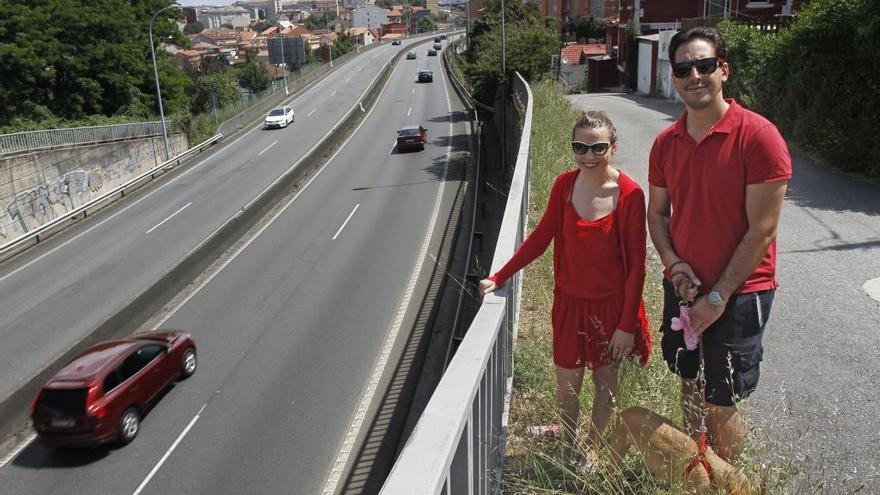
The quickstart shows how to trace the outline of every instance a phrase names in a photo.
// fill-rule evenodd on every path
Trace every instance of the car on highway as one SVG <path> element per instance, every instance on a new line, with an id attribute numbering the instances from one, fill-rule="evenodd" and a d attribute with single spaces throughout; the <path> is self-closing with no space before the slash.
<path id="1" fill-rule="evenodd" d="M 445 40 L 447 39 L 447 35 L 445 34 L 443 34 L 440 36 L 441 40 Z M 436 42 L 436 39 L 435 40 Z"/>
<path id="2" fill-rule="evenodd" d="M 421 69 L 418 73 L 418 79 L 417 77 L 418 82 L 433 82 L 433 71 L 428 69 Z"/>
<path id="3" fill-rule="evenodd" d="M 433 49 L 431 49 L 427 51 L 427 56 L 435 56 L 437 55 L 437 51 Z"/>
<path id="4" fill-rule="evenodd" d="M 401 40 L 397 39 L 393 39 L 395 40 L 392 40 L 391 44 L 396 46 L 397 45 L 401 45 Z"/>
<path id="5" fill-rule="evenodd" d="M 436 36 L 433 41 L 436 43 L 437 43 L 441 42 L 441 38 L 440 36 Z"/>
<path id="6" fill-rule="evenodd" d="M 292 107 L 288 106 L 284 106 L 282 107 L 276 107 L 270 110 L 266 116 L 264 126 L 266 129 L 273 128 L 279 128 L 286 127 L 296 119 Z"/>
<path id="7" fill-rule="evenodd" d="M 156 330 L 136 333 L 126 338 L 98 343 L 81 353 L 45 382 L 31 404 L 30 414 L 38 439 L 46 445 L 59 447 L 80 446 L 95 446 L 114 442 L 120 445 L 128 444 L 138 435 L 142 418 L 146 411 L 156 403 L 168 386 L 176 380 L 187 379 L 195 373 L 197 365 L 196 347 L 191 334 L 174 330 Z"/>
<path id="8" fill-rule="evenodd" d="M 433 45 L 433 49 L 439 51 L 442 49 L 442 44 L 438 43 L 436 43 Z"/>
<path id="9" fill-rule="evenodd" d="M 406 58 L 407 59 L 416 59 L 417 57 L 416 53 L 412 51 L 411 51 L 407 53 Z"/>
<path id="10" fill-rule="evenodd" d="M 427 129 L 420 125 L 411 125 L 409 126 L 405 126 L 399 129 L 397 139 L 397 145 L 398 151 L 411 150 L 423 150 L 427 139 Z"/>

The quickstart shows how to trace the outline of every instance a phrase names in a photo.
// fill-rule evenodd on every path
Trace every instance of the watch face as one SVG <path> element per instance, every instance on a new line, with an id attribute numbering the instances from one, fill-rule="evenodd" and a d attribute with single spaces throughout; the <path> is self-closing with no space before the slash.
<path id="1" fill-rule="evenodd" d="M 723 300 L 718 292 L 714 291 L 708 293 L 707 297 L 708 301 L 711 305 L 719 305 L 723 304 Z"/>

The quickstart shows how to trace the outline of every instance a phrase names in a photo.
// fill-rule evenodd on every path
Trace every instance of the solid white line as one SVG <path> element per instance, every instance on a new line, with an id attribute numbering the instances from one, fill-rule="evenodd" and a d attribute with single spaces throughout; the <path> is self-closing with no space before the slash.
<path id="1" fill-rule="evenodd" d="M 314 109 L 306 115 L 307 117 L 310 116 L 317 111 L 317 108 Z"/>
<path id="2" fill-rule="evenodd" d="M 278 140 L 275 141 L 260 152 L 259 151 L 258 156 L 262 155 L 263 153 L 278 143 Z"/>
<path id="3" fill-rule="evenodd" d="M 207 404 L 204 404 L 195 416 L 190 422 L 163 456 L 133 493 L 133 495 L 138 495 L 148 483 L 158 470 L 164 463 L 176 447 L 194 425 L 200 417 Z"/>
<path id="4" fill-rule="evenodd" d="M 23 439 L 19 445 L 0 460 L 0 468 L 4 467 L 7 463 L 13 459 L 22 451 L 29 445 L 31 444 L 36 437 L 36 433 L 31 433 L 30 435 Z"/>
<path id="5" fill-rule="evenodd" d="M 443 175 L 435 201 L 431 220 L 417 260 L 397 313 L 384 345 L 357 410 L 354 415 L 349 429 L 322 491 L 322 495 L 331 495 L 335 494 L 344 469 L 350 458 L 356 440 L 364 422 L 367 418 L 367 413 L 387 364 L 392 350 L 397 340 L 404 317 L 411 301 L 418 276 L 427 256 L 433 230 L 439 215 L 440 206 L 446 181 L 451 148 L 448 143 Z M 451 116 L 451 106 L 447 87 L 444 80 L 444 86 L 447 96 L 447 106 L 448 112 Z M 452 136 L 453 125 L 450 120 L 448 128 Z"/>
<path id="6" fill-rule="evenodd" d="M 407 114 L 407 116 L 410 116 L 412 109 L 412 107 L 409 107 Z"/>
<path id="7" fill-rule="evenodd" d="M 389 151 L 388 155 L 390 156 L 393 152 L 396 146 L 396 141 L 392 146 L 390 150 Z"/>
<path id="8" fill-rule="evenodd" d="M 332 238 L 332 240 L 335 240 L 350 220 L 359 207 L 359 203 L 357 204 L 356 204 L 354 208 L 346 219 Z"/>
<path id="9" fill-rule="evenodd" d="M 178 210 L 157 224 L 147 231 L 146 230 L 146 234 L 148 234 L 163 224 L 182 211 L 192 204 L 192 202 L 189 202 Z"/>

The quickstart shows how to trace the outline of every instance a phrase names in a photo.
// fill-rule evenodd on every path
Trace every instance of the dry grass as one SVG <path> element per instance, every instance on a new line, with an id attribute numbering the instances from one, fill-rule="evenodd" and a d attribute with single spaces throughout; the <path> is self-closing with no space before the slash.
<path id="1" fill-rule="evenodd" d="M 630 452 L 621 468 L 605 467 L 588 476 L 576 473 L 562 462 L 556 442 L 525 437 L 525 426 L 558 422 L 555 401 L 555 381 L 552 361 L 550 315 L 553 287 L 552 250 L 548 249 L 545 255 L 526 269 L 518 337 L 515 353 L 514 383 L 502 486 L 503 493 L 520 494 L 556 493 L 601 494 L 666 494 L 681 493 L 680 485 L 667 486 L 654 481 L 639 455 Z M 531 178 L 530 227 L 534 225 L 544 210 L 554 178 L 561 172 L 572 167 L 567 143 L 575 113 L 563 96 L 564 88 L 552 82 L 543 82 L 532 87 L 535 100 L 532 142 L 533 168 Z M 635 405 L 646 407 L 682 425 L 682 416 L 679 404 L 679 383 L 677 377 L 668 372 L 659 349 L 659 333 L 653 332 L 654 353 L 647 367 L 641 368 L 633 362 L 622 365 L 620 410 Z M 793 466 L 770 453 L 766 443 L 753 430 L 741 461 L 741 468 L 763 487 L 762 493 L 814 492 L 791 489 L 790 480 L 799 473 Z M 660 288 L 661 266 L 655 251 L 649 248 L 648 273 L 644 294 L 651 328 L 658 328 L 662 310 L 662 293 Z M 581 396 L 581 432 L 585 430 L 593 395 L 592 383 L 586 378 Z M 602 449 L 600 455 L 607 455 L 607 449 Z"/>

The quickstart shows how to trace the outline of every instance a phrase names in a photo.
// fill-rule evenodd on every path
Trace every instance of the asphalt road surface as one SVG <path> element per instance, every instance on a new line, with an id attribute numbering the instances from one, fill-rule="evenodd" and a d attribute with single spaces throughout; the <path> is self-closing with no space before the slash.
<path id="1" fill-rule="evenodd" d="M 340 462 L 339 448 L 349 437 L 368 396 L 363 396 L 384 353 L 394 346 L 400 320 L 420 269 L 430 264 L 429 240 L 444 215 L 443 188 L 459 178 L 449 175 L 448 159 L 465 151 L 467 127 L 459 116 L 462 109 L 441 68 L 439 57 L 425 57 L 427 46 L 421 45 L 417 61 L 400 61 L 375 107 L 341 152 L 260 231 L 189 295 L 156 322 L 164 327 L 185 329 L 194 335 L 200 351 L 200 368 L 193 378 L 173 388 L 145 418 L 138 440 L 121 450 L 65 453 L 31 443 L 0 470 L 0 493 L 320 493 L 327 488 L 328 472 Z M 42 359 L 51 356 L 40 347 L 62 328 L 79 325 L 80 305 L 89 305 L 95 296 L 80 295 L 78 290 L 91 289 L 111 297 L 132 271 L 144 283 L 143 267 L 161 263 L 150 257 L 164 253 L 169 264 L 188 249 L 182 238 L 200 240 L 208 233 L 246 201 L 227 197 L 231 189 L 247 188 L 253 194 L 291 165 L 306 148 L 304 134 L 324 135 L 332 120 L 331 107 L 344 114 L 392 52 L 388 45 L 366 52 L 377 57 L 351 63 L 315 92 L 315 98 L 330 96 L 323 103 L 301 98 L 294 101 L 297 123 L 281 131 L 253 131 L 189 173 L 147 196 L 169 195 L 148 214 L 120 214 L 80 238 L 67 240 L 65 256 L 53 250 L 14 271 L 5 270 L 1 283 L 47 277 L 39 287 L 50 293 L 63 293 L 68 310 L 36 325 L 40 312 L 25 294 L 17 297 L 23 308 L 11 321 L 21 333 L 45 331 L 29 337 L 32 346 L 21 345 L 18 352 L 34 351 Z M 398 127 L 418 123 L 428 128 L 428 145 L 423 152 L 399 153 L 394 144 Z M 75 270 L 76 263 L 53 279 L 53 265 L 80 253 L 79 263 L 103 266 L 86 274 Z M 416 69 L 426 67 L 435 70 L 435 83 L 415 84 Z M 149 235 L 144 232 L 190 201 L 188 208 Z M 98 229 L 106 229 L 105 244 L 93 240 Z M 102 245 L 122 258 L 105 260 Z M 91 240 L 77 250 L 70 245 Z M 348 103 L 338 101 L 345 92 Z"/>
<path id="2" fill-rule="evenodd" d="M 875 451 L 880 442 L 880 332 L 880 184 L 848 175 L 818 163 L 804 153 L 793 150 L 794 171 L 778 229 L 778 278 L 780 282 L 765 335 L 765 351 L 758 390 L 745 404 L 748 417 L 757 428 L 756 436 L 771 445 L 778 462 L 793 461 L 802 467 L 804 475 L 800 482 L 806 493 L 855 493 L 880 493 L 880 458 Z M 679 117 L 684 107 L 658 99 L 624 94 L 601 94 L 569 96 L 574 106 L 608 110 L 620 134 L 620 150 L 616 157 L 619 166 L 647 190 L 648 155 L 655 136 Z"/>

